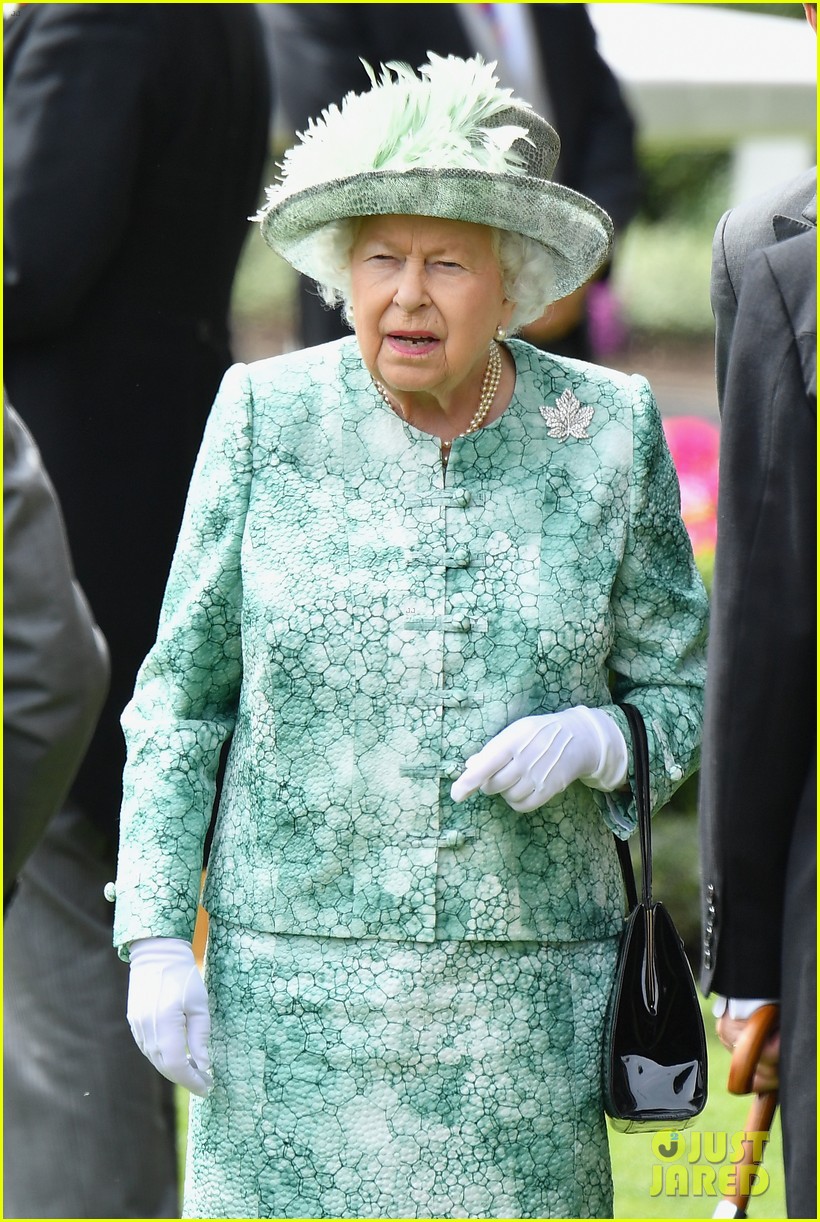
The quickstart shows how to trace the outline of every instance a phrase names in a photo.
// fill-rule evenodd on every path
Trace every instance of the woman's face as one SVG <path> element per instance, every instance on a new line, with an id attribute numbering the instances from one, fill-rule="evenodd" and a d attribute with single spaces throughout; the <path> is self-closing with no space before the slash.
<path id="1" fill-rule="evenodd" d="M 493 249 L 491 230 L 486 226 L 437 218 L 389 215 L 364 218 L 353 247 L 351 300 L 356 334 L 366 367 L 389 391 L 430 395 L 445 401 L 460 387 L 480 387 L 486 365 L 488 346 L 498 326 L 507 327 L 515 305 L 504 297 L 501 272 Z"/>

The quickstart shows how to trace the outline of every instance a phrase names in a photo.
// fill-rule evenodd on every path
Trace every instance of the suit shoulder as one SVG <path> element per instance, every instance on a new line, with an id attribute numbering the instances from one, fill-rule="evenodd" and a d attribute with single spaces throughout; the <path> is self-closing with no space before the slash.
<path id="1" fill-rule="evenodd" d="M 718 227 L 723 233 L 724 245 L 734 253 L 735 246 L 745 251 L 774 242 L 776 236 L 773 225 L 773 218 L 778 215 L 800 218 L 816 198 L 816 168 L 812 168 L 769 190 L 739 204 L 725 213 Z"/>

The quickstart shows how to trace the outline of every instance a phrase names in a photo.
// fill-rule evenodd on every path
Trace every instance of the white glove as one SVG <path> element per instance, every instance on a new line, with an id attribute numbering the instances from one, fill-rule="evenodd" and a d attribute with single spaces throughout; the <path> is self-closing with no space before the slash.
<path id="1" fill-rule="evenodd" d="M 451 787 L 451 797 L 456 803 L 480 791 L 488 795 L 500 794 L 513 810 L 529 812 L 548 802 L 576 779 L 594 788 L 608 792 L 621 786 L 627 777 L 628 755 L 625 739 L 614 719 L 601 710 L 578 706 L 555 714 L 529 716 L 515 721 L 489 741 L 482 750 L 468 759 L 464 771 Z"/>
<path id="2" fill-rule="evenodd" d="M 129 948 L 131 963 L 126 1017 L 138 1047 L 162 1075 L 198 1095 L 205 1096 L 213 1085 L 207 1046 L 210 1033 L 208 998 L 190 943 L 182 939 L 167 937 L 150 937 L 133 941 Z"/>

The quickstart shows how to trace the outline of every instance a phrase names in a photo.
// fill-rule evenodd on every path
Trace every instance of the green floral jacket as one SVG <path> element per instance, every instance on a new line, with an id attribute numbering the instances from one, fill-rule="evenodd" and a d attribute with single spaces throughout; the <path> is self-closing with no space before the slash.
<path id="1" fill-rule="evenodd" d="M 612 710 L 612 701 L 631 700 L 647 719 L 656 808 L 699 763 L 707 603 L 680 515 L 678 486 L 654 400 L 644 379 L 549 356 L 518 340 L 509 343 L 517 368 L 514 398 L 500 420 L 454 445 L 445 480 L 437 441 L 407 425 L 378 397 L 352 338 L 228 371 L 205 432 L 169 580 L 158 634 L 123 718 L 128 743 L 115 925 L 116 944 L 151 935 L 191 937 L 220 752 L 231 741 L 203 904 L 213 915 L 255 930 L 349 937 L 571 941 L 610 936 L 621 927 L 623 896 L 611 830 L 625 837 L 635 824 L 630 795 L 601 795 L 578 782 L 532 814 L 516 814 L 501 798 L 478 795 L 456 806 L 448 793 L 467 756 L 517 717 L 583 704 Z"/>

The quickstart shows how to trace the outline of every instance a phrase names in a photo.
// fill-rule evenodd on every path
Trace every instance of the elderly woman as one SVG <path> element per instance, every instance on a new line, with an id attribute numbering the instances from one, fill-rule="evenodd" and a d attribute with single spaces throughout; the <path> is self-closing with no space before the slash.
<path id="1" fill-rule="evenodd" d="M 653 398 L 644 380 L 553 358 L 507 335 L 590 277 L 609 251 L 609 219 L 590 201 L 551 182 L 559 140 L 545 121 L 498 87 L 490 65 L 432 57 L 419 76 L 396 64 L 311 126 L 288 156 L 260 221 L 271 246 L 345 302 L 356 337 L 228 371 L 206 431 L 172 568 L 159 630 L 124 718 L 128 744 L 115 940 L 132 965 L 128 1016 L 139 1044 L 161 1072 L 193 1090 L 184 1215 L 214 1217 L 602 1217 L 611 1212 L 611 1182 L 599 1077 L 602 1028 L 625 906 L 613 833 L 626 838 L 634 825 L 622 699 L 636 704 L 647 721 L 657 807 L 698 764 L 706 600 L 679 514 L 677 485 Z M 203 853 L 222 746 L 231 740 L 203 902 L 211 917 L 203 987 L 190 949 Z"/>

